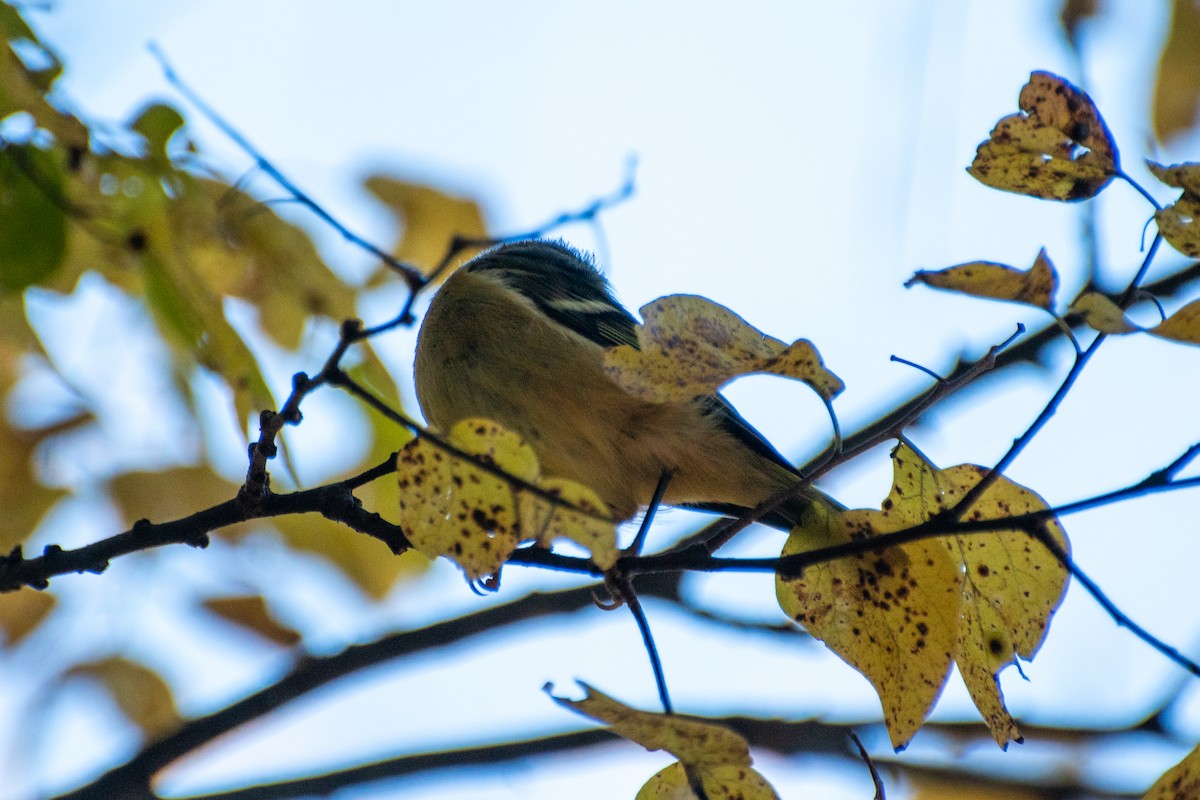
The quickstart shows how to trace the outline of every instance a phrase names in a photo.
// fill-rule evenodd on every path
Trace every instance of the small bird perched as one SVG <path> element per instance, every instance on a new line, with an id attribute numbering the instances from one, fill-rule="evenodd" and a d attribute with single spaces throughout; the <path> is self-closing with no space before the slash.
<path id="1" fill-rule="evenodd" d="M 630 519 L 651 502 L 661 479 L 670 476 L 662 502 L 735 516 L 798 481 L 799 473 L 717 393 L 684 402 L 650 402 L 631 395 L 611 379 L 603 369 L 603 350 L 621 345 L 638 346 L 638 321 L 616 301 L 607 282 L 588 258 L 561 242 L 533 240 L 500 245 L 473 258 L 449 277 L 433 299 L 419 332 L 415 362 L 415 385 L 426 421 L 445 430 L 466 417 L 489 418 L 520 434 L 534 450 L 545 475 L 571 479 L 592 488 L 620 520 Z M 819 493 L 807 488 L 763 521 L 786 530 Z"/>

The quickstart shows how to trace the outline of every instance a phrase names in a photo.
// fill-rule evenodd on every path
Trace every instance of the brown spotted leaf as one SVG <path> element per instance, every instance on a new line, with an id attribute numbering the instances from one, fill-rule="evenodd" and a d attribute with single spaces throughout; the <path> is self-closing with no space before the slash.
<path id="1" fill-rule="evenodd" d="M 1194 749 L 1181 761 L 1160 777 L 1144 795 L 1143 800 L 1194 800 L 1200 797 L 1200 746 Z"/>
<path id="2" fill-rule="evenodd" d="M 623 346 L 605 351 L 605 369 L 612 378 L 633 394 L 654 402 L 681 401 L 715 393 L 721 386 L 739 376 L 755 373 L 768 373 L 801 380 L 827 401 L 843 391 L 844 386 L 840 379 L 825 368 L 818 352 L 808 340 L 799 340 L 790 345 L 762 333 L 732 311 L 703 297 L 676 295 L 658 299 L 639 309 L 645 323 L 638 328 L 639 347 Z"/>
<path id="3" fill-rule="evenodd" d="M 1018 97 L 1021 112 L 1003 118 L 997 123 L 988 140 L 980 144 L 968 172 L 983 183 L 994 188 L 1041 198 L 1068 201 L 1090 198 L 1102 190 L 1118 171 L 1118 153 L 1107 127 L 1088 95 L 1062 78 L 1047 72 L 1034 72 Z"/>
<path id="4" fill-rule="evenodd" d="M 1182 195 L 1176 202 L 1156 212 L 1155 217 L 1160 233 L 1176 250 L 1191 258 L 1200 258 L 1200 163 L 1188 163 L 1166 166 L 1147 160 L 1147 165 L 1153 175 L 1166 185 L 1182 189 Z"/>
<path id="5" fill-rule="evenodd" d="M 1043 248 L 1028 271 L 1024 271 L 1002 264 L 984 261 L 970 262 L 935 271 L 918 271 L 904 285 L 910 287 L 919 283 L 932 287 L 955 291 L 975 296 L 1033 305 L 1053 313 L 1054 297 L 1058 283 L 1058 274 Z"/>
<path id="6" fill-rule="evenodd" d="M 1053 553 L 1023 530 L 1016 530 L 960 536 L 940 540 L 963 568 L 962 601 L 956 661 L 970 694 L 999 746 L 1005 747 L 1009 741 L 1022 739 L 1015 723 L 1005 707 L 997 674 L 1017 658 L 1032 659 L 1046 636 L 1052 616 L 1065 595 L 1069 573 Z M 960 516 L 966 521 L 999 519 L 1047 510 L 1046 501 L 1030 490 L 1000 475 L 973 505 Z M 939 472 L 944 504 L 952 508 L 989 470 L 975 465 L 958 465 Z M 1058 522 L 1052 519 L 1041 525 L 1062 550 L 1070 552 L 1066 536 Z"/>
<path id="7" fill-rule="evenodd" d="M 471 581 L 495 574 L 522 540 L 536 539 L 545 544 L 557 537 L 566 537 L 587 548 L 598 566 L 610 568 L 618 556 L 615 525 L 606 506 L 591 489 L 570 481 L 557 479 L 542 480 L 536 454 L 519 435 L 488 419 L 467 419 L 455 424 L 445 439 L 448 444 L 475 460 L 458 456 L 423 436 L 412 441 L 398 454 L 400 524 L 414 548 L 431 558 L 444 555 L 459 564 Z M 532 485 L 570 505 L 559 506 L 519 483 Z M 504 474 L 495 474 L 475 461 L 489 464 Z"/>
<path id="8" fill-rule="evenodd" d="M 894 748 L 903 748 L 924 722 L 942 690 L 954 659 L 961 597 L 961 567 L 936 538 L 809 566 L 798 579 L 777 576 L 777 597 L 783 611 L 869 679 L 883 702 L 885 722 Z M 939 475 L 905 444 L 893 452 L 894 485 L 881 510 L 836 511 L 814 506 L 803 523 L 791 532 L 781 555 L 786 556 L 849 541 L 874 537 L 915 526 L 941 511 Z"/>

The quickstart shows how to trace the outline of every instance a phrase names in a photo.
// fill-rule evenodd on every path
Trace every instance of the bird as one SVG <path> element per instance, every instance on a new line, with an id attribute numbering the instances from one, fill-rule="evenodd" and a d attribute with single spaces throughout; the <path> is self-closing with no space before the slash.
<path id="1" fill-rule="evenodd" d="M 604 350 L 624 345 L 638 348 L 638 320 L 621 305 L 591 257 L 562 241 L 535 239 L 500 244 L 475 256 L 452 273 L 434 295 L 419 329 L 414 362 L 414 379 L 418 401 L 427 423 L 445 431 L 464 418 L 488 418 L 519 434 L 537 455 L 543 475 L 570 479 L 591 488 L 619 521 L 630 520 L 650 505 L 658 493 L 663 504 L 735 516 L 802 480 L 800 473 L 717 392 L 685 401 L 657 402 L 640 399 L 617 384 L 604 370 Z M 799 523 L 807 507 L 827 500 L 818 490 L 805 486 L 761 521 L 786 531 Z"/>

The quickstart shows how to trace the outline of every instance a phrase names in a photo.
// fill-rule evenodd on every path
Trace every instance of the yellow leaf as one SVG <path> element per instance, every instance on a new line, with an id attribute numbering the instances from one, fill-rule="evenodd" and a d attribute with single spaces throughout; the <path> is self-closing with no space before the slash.
<path id="1" fill-rule="evenodd" d="M 484 239 L 488 236 L 482 210 L 475 199 L 456 197 L 436 188 L 381 175 L 374 175 L 365 179 L 365 187 L 397 216 L 403 225 L 402 236 L 392 252 L 398 260 L 411 264 L 428 273 L 440 264 L 455 236 L 473 239 Z M 480 252 L 479 247 L 459 252 L 456 259 L 460 264 Z M 387 274 L 387 269 L 381 269 L 379 274 Z M 448 269 L 441 277 L 450 274 Z"/>
<path id="2" fill-rule="evenodd" d="M 596 518 L 612 516 L 610 510 L 594 491 L 583 485 L 567 479 L 548 478 L 541 482 L 541 488 L 575 508 L 551 503 L 530 492 L 520 493 L 520 514 L 522 529 L 534 535 L 540 545 L 547 547 L 557 538 L 565 538 L 575 542 L 589 551 L 592 561 L 603 570 L 608 570 L 615 564 L 621 553 L 616 541 L 616 528 L 613 522 Z"/>
<path id="3" fill-rule="evenodd" d="M 778 800 L 778 795 L 770 784 L 752 766 L 720 765 L 715 767 L 695 769 L 707 800 Z M 697 796 L 690 786 L 685 768 L 681 762 L 675 762 L 655 774 L 639 791 L 634 800 L 695 800 Z"/>
<path id="4" fill-rule="evenodd" d="M 1032 305 L 1053 313 L 1054 296 L 1058 282 L 1056 271 L 1043 248 L 1028 271 L 1023 271 L 1001 264 L 983 261 L 971 262 L 936 271 L 918 271 L 905 284 L 906 288 L 918 283 L 933 287 L 955 291 L 974 296 L 983 297 Z"/>
<path id="5" fill-rule="evenodd" d="M 180 721 L 170 688 L 160 676 L 145 666 L 121 657 L 111 657 L 77 665 L 67 673 L 68 677 L 81 677 L 97 681 L 105 689 L 126 718 L 139 727 L 147 739 L 155 739 L 177 727 Z"/>
<path id="6" fill-rule="evenodd" d="M 1162 143 L 1174 135 L 1191 129 L 1197 122 L 1197 112 L 1200 107 L 1200 49 L 1195 44 L 1200 41 L 1200 5 L 1193 0 L 1173 0 L 1171 24 L 1158 64 L 1153 101 L 1153 119 L 1155 138 Z"/>
<path id="7" fill-rule="evenodd" d="M 270 612 L 263 597 L 258 595 L 211 598 L 206 599 L 202 602 L 203 607 L 225 620 L 253 632 L 270 641 L 285 647 L 293 646 L 301 640 L 300 634 L 293 629 L 279 622 Z"/>
<path id="8" fill-rule="evenodd" d="M 952 555 L 963 566 L 962 601 L 956 661 L 969 691 L 998 744 L 1004 748 L 1010 740 L 1020 740 L 1020 734 L 1005 706 L 996 675 L 1017 657 L 1032 659 L 1045 637 L 1053 614 L 1065 595 L 1069 573 L 1056 557 L 1022 529 L 994 533 L 960 536 L 941 540 Z M 1030 490 L 1000 475 L 961 518 L 967 521 L 999 519 L 1047 510 L 1046 501 Z M 975 465 L 960 465 L 940 471 L 944 506 L 953 507 L 989 470 Z M 1070 552 L 1066 536 L 1056 520 L 1049 520 L 1043 527 L 1063 550 Z"/>
<path id="9" fill-rule="evenodd" d="M 45 486 L 39 481 L 34 465 L 34 453 L 49 433 L 57 432 L 57 428 L 40 431 L 12 429 L 0 420 L 0 476 L 0 508 L 4 509 L 4 523 L 0 528 L 0 555 L 7 554 L 14 546 L 22 543 L 32 534 L 44 515 L 59 499 L 67 494 L 64 490 Z"/>
<path id="10" fill-rule="evenodd" d="M 495 475 L 468 459 L 457 457 L 425 438 L 417 438 L 400 451 L 397 459 L 400 523 L 414 548 L 431 558 L 446 556 L 460 565 L 472 581 L 497 572 L 521 540 L 535 539 L 544 544 L 557 537 L 569 538 L 589 550 L 594 562 L 605 570 L 613 565 L 619 555 L 611 512 L 592 490 L 570 480 L 554 479 L 542 481 L 536 455 L 519 435 L 488 419 L 465 419 L 454 425 L 446 439 L 450 445 L 558 498 L 572 506 L 558 506 L 532 492 L 512 485 L 506 476 Z"/>
<path id="11" fill-rule="evenodd" d="M 1147 331 L 1153 335 L 1189 344 L 1200 344 L 1200 299 L 1189 303 L 1171 315 L 1156 327 Z"/>
<path id="12" fill-rule="evenodd" d="M 1021 112 L 1000 119 L 988 140 L 980 144 L 968 172 L 983 183 L 994 188 L 1046 199 L 1070 201 L 1092 197 L 1104 187 L 1118 171 L 1118 156 L 1116 147 L 1100 114 L 1086 93 L 1058 76 L 1045 72 L 1034 72 L 1018 96 Z"/>
<path id="13" fill-rule="evenodd" d="M 1080 315 L 1088 326 L 1102 333 L 1111 334 L 1126 334 L 1141 330 L 1138 326 L 1134 325 L 1116 303 L 1106 296 L 1097 292 L 1086 292 L 1078 297 L 1070 306 L 1069 313 Z"/>
<path id="14" fill-rule="evenodd" d="M 678 715 L 647 712 L 634 709 L 582 682 L 577 682 L 586 692 L 582 700 L 571 700 L 551 695 L 556 702 L 579 713 L 609 725 L 613 732 L 652 751 L 665 750 L 684 763 L 694 767 L 714 767 L 718 765 L 748 767 L 752 762 L 746 740 L 734 731 L 714 723 Z M 547 684 L 547 692 L 553 688 Z"/>
<path id="15" fill-rule="evenodd" d="M 0 595 L 0 630 L 4 633 L 5 645 L 10 647 L 16 644 L 38 626 L 55 606 L 55 597 L 45 591 L 38 591 L 28 588 L 23 588 L 18 591 Z"/>
<path id="16" fill-rule="evenodd" d="M 1180 762 L 1169 770 L 1155 782 L 1144 796 L 1142 800 L 1195 800 L 1200 797 L 1200 746 L 1194 749 Z"/>
<path id="17" fill-rule="evenodd" d="M 182 517 L 204 508 L 232 499 L 236 496 L 238 487 L 218 474 L 208 465 L 167 468 L 159 471 L 139 471 L 122 474 L 112 479 L 108 487 L 110 495 L 122 513 L 125 525 L 130 526 L 139 519 L 148 519 L 153 522 L 164 522 Z M 222 529 L 222 535 L 235 535 L 246 530 L 247 525 L 237 525 L 235 533 L 231 534 L 229 529 Z"/>
<path id="18" fill-rule="evenodd" d="M 638 329 L 639 347 L 622 346 L 605 351 L 605 368 L 609 375 L 631 393 L 654 402 L 682 401 L 715 393 L 721 386 L 739 376 L 754 373 L 768 373 L 801 380 L 827 401 L 843 391 L 844 385 L 837 376 L 827 370 L 813 345 L 804 339 L 790 345 L 765 335 L 732 311 L 703 297 L 676 295 L 659 299 L 639 309 L 645 323 Z"/>
<path id="19" fill-rule="evenodd" d="M 1165 166 L 1147 160 L 1147 166 L 1154 176 L 1166 185 L 1182 189 L 1183 193 L 1175 203 L 1156 212 L 1155 217 L 1160 233 L 1176 250 L 1192 258 L 1200 258 L 1200 163 L 1188 163 Z"/>
<path id="20" fill-rule="evenodd" d="M 460 565 L 471 581 L 497 572 L 523 538 L 513 489 L 505 478 L 492 474 L 469 460 L 456 457 L 424 438 L 417 438 L 400 451 L 398 461 L 400 523 L 414 548 L 431 558 L 446 556 Z M 510 475 L 531 483 L 539 477 L 536 455 L 518 435 L 489 420 L 467 419 L 455 424 L 447 438 L 452 445 L 495 466 Z"/>
<path id="21" fill-rule="evenodd" d="M 869 679 L 883 702 L 885 720 L 894 748 L 905 746 L 928 716 L 948 676 L 956 645 L 962 577 L 961 568 L 938 540 L 927 540 L 808 567 L 799 578 L 776 577 L 777 598 L 783 611 Z M 907 446 L 901 444 L 893 454 L 894 484 L 880 511 L 856 510 L 840 512 L 818 506 L 810 510 L 803 524 L 792 531 L 782 551 L 784 556 L 912 527 L 942 511 L 938 474 Z"/>
<path id="22" fill-rule="evenodd" d="M 342 525 L 315 514 L 293 515 L 274 517 L 270 522 L 290 547 L 317 555 L 329 563 L 370 598 L 377 601 L 386 597 L 400 576 L 422 571 L 429 562 L 419 555 L 405 553 L 397 557 L 381 540 L 350 530 Z"/>

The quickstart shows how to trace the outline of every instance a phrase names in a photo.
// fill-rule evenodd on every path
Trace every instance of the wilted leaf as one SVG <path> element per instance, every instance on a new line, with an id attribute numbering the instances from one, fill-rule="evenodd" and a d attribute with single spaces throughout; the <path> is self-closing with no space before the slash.
<path id="1" fill-rule="evenodd" d="M 1189 303 L 1177 311 L 1157 326 L 1146 331 L 1156 336 L 1190 344 L 1200 344 L 1200 299 Z"/>
<path id="2" fill-rule="evenodd" d="M 111 657 L 77 665 L 67 673 L 67 677 L 82 677 L 97 681 L 108 693 L 125 717 L 140 728 L 147 739 L 154 739 L 176 728 L 180 721 L 171 690 L 159 675 L 145 666 L 121 657 Z"/>
<path id="3" fill-rule="evenodd" d="M 381 175 L 374 175 L 365 179 L 365 187 L 398 217 L 403 227 L 401 236 L 392 253 L 398 260 L 411 264 L 427 273 L 440 264 L 455 236 L 473 239 L 482 239 L 488 236 L 481 208 L 475 199 L 456 197 L 436 188 Z M 460 263 L 481 251 L 476 248 L 462 251 L 457 257 Z"/>
<path id="4" fill-rule="evenodd" d="M 778 800 L 779 796 L 760 773 L 749 766 L 721 765 L 716 767 L 696 769 L 707 800 Z M 687 774 L 682 762 L 674 762 L 655 774 L 639 791 L 634 800 L 695 800 L 698 796 L 690 787 Z"/>
<path id="5" fill-rule="evenodd" d="M 1070 306 L 1069 312 L 1080 315 L 1088 326 L 1102 333 L 1109 334 L 1125 334 L 1142 330 L 1128 319 L 1124 312 L 1116 303 L 1106 296 L 1097 292 L 1086 292 L 1078 297 Z"/>
<path id="6" fill-rule="evenodd" d="M 1144 796 L 1143 800 L 1195 800 L 1200 797 L 1200 746 L 1190 752 L 1183 760 L 1169 770 L 1156 781 Z"/>
<path id="7" fill-rule="evenodd" d="M 1043 248 L 1028 271 L 1022 271 L 1006 265 L 984 261 L 970 262 L 935 271 L 918 271 L 904 284 L 907 288 L 918 283 L 971 295 L 1032 305 L 1053 313 L 1054 296 L 1058 285 L 1058 275 Z"/>
<path id="8" fill-rule="evenodd" d="M 1043 642 L 1053 615 L 1065 595 L 1069 573 L 1057 558 L 1023 529 L 991 533 L 942 539 L 954 559 L 963 566 L 962 605 L 956 660 L 970 694 L 998 744 L 1004 748 L 1010 740 L 1020 740 L 1020 734 L 1004 703 L 997 677 L 999 672 L 1018 658 L 1031 660 Z M 1043 511 L 1048 508 L 1042 497 L 1000 475 L 961 518 L 967 521 L 1000 519 Z M 960 465 L 939 472 L 944 506 L 953 507 L 989 470 L 975 465 Z M 1044 529 L 1064 551 L 1070 551 L 1062 526 L 1052 519 L 1044 523 Z"/>
<path id="9" fill-rule="evenodd" d="M 19 292 L 46 279 L 60 267 L 66 250 L 66 219 L 63 209 L 63 168 L 57 155 L 32 146 L 10 145 L 0 148 L 0 290 Z"/>
<path id="10" fill-rule="evenodd" d="M 279 622 L 270 612 L 263 597 L 258 595 L 212 598 L 204 599 L 203 607 L 225 620 L 245 629 L 249 630 L 270 641 L 289 648 L 301 641 L 301 636 L 294 629 Z"/>
<path id="11" fill-rule="evenodd" d="M 1156 212 L 1155 217 L 1160 233 L 1176 250 L 1192 258 L 1200 258 L 1200 163 L 1188 163 L 1166 166 L 1147 160 L 1147 165 L 1153 175 L 1166 185 L 1182 189 L 1183 193 L 1175 203 Z"/>
<path id="12" fill-rule="evenodd" d="M 1034 72 L 1020 93 L 1019 106 L 1023 112 L 1001 118 L 988 139 L 979 145 L 976 156 L 967 172 L 990 187 L 1041 198 L 1068 201 L 1089 198 L 1098 193 L 1118 171 L 1117 149 L 1100 114 L 1086 93 L 1058 76 L 1045 72 Z"/>
<path id="13" fill-rule="evenodd" d="M 1173 0 L 1171 22 L 1158 65 L 1154 93 L 1153 118 L 1155 136 L 1159 142 L 1165 142 L 1174 135 L 1191 129 L 1196 123 L 1200 100 L 1200 40 L 1200 5 L 1194 0 Z"/>
<path id="14" fill-rule="evenodd" d="M 55 598 L 49 592 L 23 588 L 17 591 L 0 595 L 0 631 L 3 631 L 6 646 L 10 647 L 16 644 L 38 626 L 55 606 Z"/>
<path id="15" fill-rule="evenodd" d="M 807 567 L 799 578 L 776 577 L 777 598 L 783 611 L 869 679 L 883 702 L 885 720 L 893 746 L 902 749 L 924 722 L 940 694 L 951 667 L 956 645 L 962 576 L 960 567 L 939 540 L 927 540 Z M 893 454 L 894 484 L 880 511 L 858 510 L 838 512 L 815 505 L 802 524 L 792 531 L 782 551 L 785 556 L 912 527 L 942 511 L 938 474 L 907 446 L 901 445 Z"/>
<path id="16" fill-rule="evenodd" d="M 790 345 L 765 335 L 732 311 L 703 297 L 676 295 L 659 299 L 639 309 L 645 323 L 638 330 L 640 347 L 622 346 L 605 351 L 605 368 L 609 375 L 631 393 L 654 402 L 684 401 L 715 393 L 722 385 L 739 376 L 754 373 L 768 373 L 801 380 L 827 401 L 843 391 L 844 385 L 837 376 L 827 370 L 813 345 L 804 339 Z"/>

